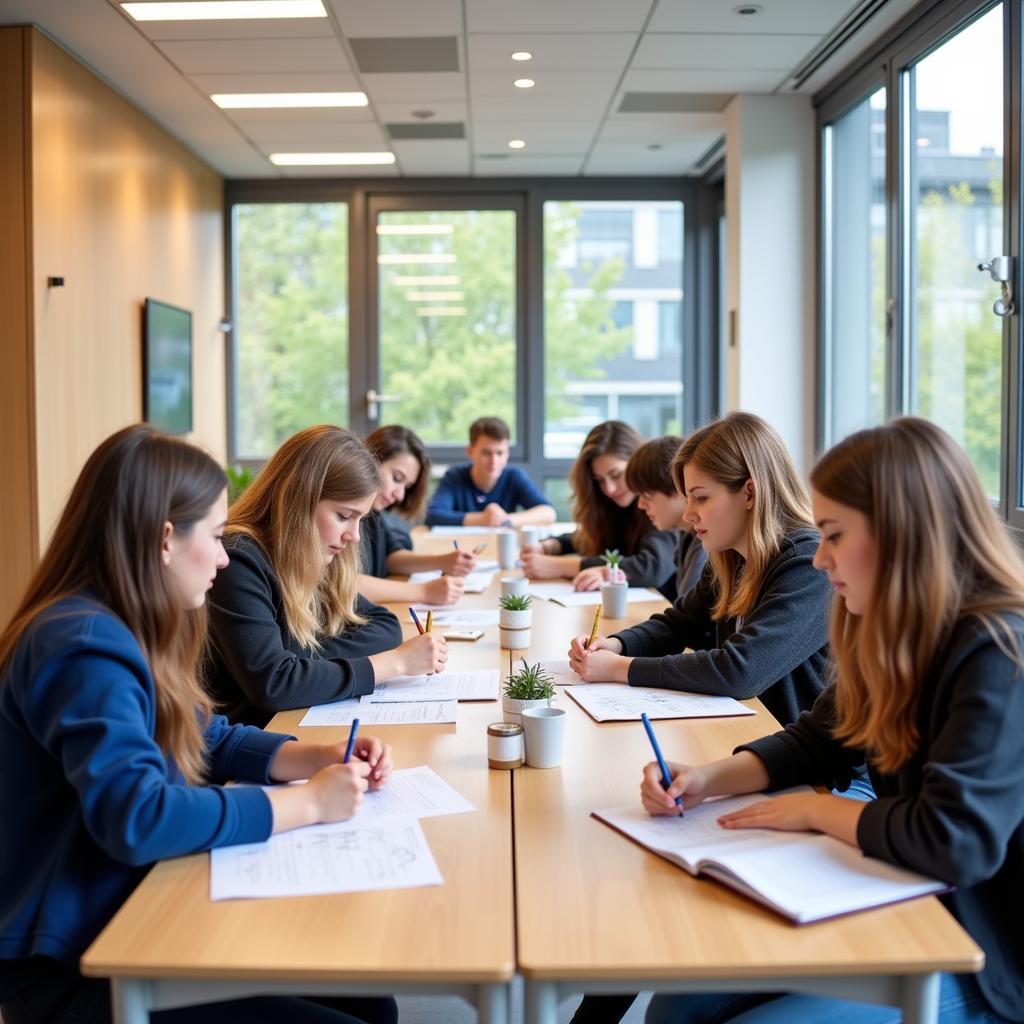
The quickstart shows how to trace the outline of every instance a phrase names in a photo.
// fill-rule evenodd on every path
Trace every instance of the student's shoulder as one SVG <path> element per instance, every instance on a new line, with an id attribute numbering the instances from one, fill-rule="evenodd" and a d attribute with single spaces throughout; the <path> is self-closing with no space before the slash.
<path id="1" fill-rule="evenodd" d="M 234 532 L 225 535 L 223 542 L 224 547 L 229 557 L 228 571 L 233 566 L 255 568 L 263 570 L 272 571 L 272 564 L 269 556 L 260 543 L 247 533 Z"/>
<path id="2" fill-rule="evenodd" d="M 1009 660 L 1013 660 L 1007 652 L 1016 649 L 1017 657 L 1024 655 L 1024 614 L 1015 609 L 996 610 L 981 614 L 965 613 L 955 622 L 948 635 L 945 660 L 948 666 L 961 663 L 977 652 L 988 647 L 999 649 Z"/>
<path id="3" fill-rule="evenodd" d="M 820 534 L 814 527 L 795 527 L 786 533 L 780 545 L 778 560 L 782 561 L 813 558 L 820 541 Z"/>
<path id="4" fill-rule="evenodd" d="M 470 474 L 472 467 L 472 463 L 460 463 L 449 467 L 444 474 L 441 480 L 441 485 L 464 485 L 470 482 Z"/>

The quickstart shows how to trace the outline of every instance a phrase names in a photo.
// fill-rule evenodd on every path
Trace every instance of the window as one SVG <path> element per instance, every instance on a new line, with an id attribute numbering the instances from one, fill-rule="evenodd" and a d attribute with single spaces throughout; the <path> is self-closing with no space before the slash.
<path id="1" fill-rule="evenodd" d="M 234 457 L 256 459 L 268 457 L 284 439 L 301 428 L 320 422 L 348 423 L 348 370 L 347 205 L 342 203 L 245 203 L 233 206 L 233 221 L 237 252 L 234 311 Z"/>
<path id="2" fill-rule="evenodd" d="M 634 424 L 645 436 L 656 436 L 682 424 L 682 202 L 553 201 L 544 202 L 544 367 L 545 395 L 544 458 L 574 458 L 589 429 L 606 418 L 622 418 Z"/>

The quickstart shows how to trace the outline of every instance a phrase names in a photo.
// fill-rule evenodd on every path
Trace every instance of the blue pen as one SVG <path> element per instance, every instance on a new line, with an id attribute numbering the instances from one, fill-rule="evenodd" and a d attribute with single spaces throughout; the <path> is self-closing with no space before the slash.
<path id="1" fill-rule="evenodd" d="M 409 607 L 409 611 L 413 621 L 417 628 L 420 635 L 424 634 L 424 629 L 413 607 Z"/>
<path id="2" fill-rule="evenodd" d="M 653 749 L 662 774 L 662 784 L 664 789 L 668 790 L 672 783 L 672 779 L 657 740 L 650 721 L 646 713 L 641 713 L 641 719 Z M 679 809 L 679 815 L 683 816 L 683 800 L 682 796 L 677 796 L 674 801 Z"/>
<path id="3" fill-rule="evenodd" d="M 343 763 L 349 764 L 354 748 L 360 722 L 357 717 L 352 721 Z"/>
<path id="4" fill-rule="evenodd" d="M 460 551 L 460 547 L 457 539 L 453 539 L 453 546 L 456 551 Z"/>

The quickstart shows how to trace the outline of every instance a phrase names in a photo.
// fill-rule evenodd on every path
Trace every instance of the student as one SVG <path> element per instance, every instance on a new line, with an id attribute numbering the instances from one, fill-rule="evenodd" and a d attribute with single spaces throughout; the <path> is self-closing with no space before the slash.
<path id="1" fill-rule="evenodd" d="M 823 535 L 814 560 L 837 592 L 830 631 L 835 680 L 810 711 L 783 731 L 740 748 L 732 757 L 698 767 L 670 764 L 673 784 L 663 791 L 655 764 L 645 768 L 641 799 L 650 814 L 675 813 L 674 796 L 682 795 L 688 808 L 711 796 L 773 790 L 799 784 L 841 785 L 866 755 L 878 799 L 864 804 L 819 793 L 772 798 L 720 819 L 725 827 L 824 832 L 859 848 L 867 855 L 940 879 L 956 888 L 939 898 L 985 952 L 985 969 L 978 975 L 943 975 L 939 1000 L 940 1022 L 1024 1021 L 1024 945 L 1020 941 L 1019 912 L 1024 900 L 1024 565 L 963 451 L 937 427 L 919 419 L 907 418 L 850 436 L 822 457 L 812 474 L 814 516 Z M 759 1024 L 839 1020 L 853 1024 L 887 1024 L 901 1019 L 897 1010 L 811 995 L 656 996 L 647 1022 L 733 1020 Z"/>
<path id="2" fill-rule="evenodd" d="M 405 427 L 391 425 L 378 428 L 366 438 L 365 445 L 379 464 L 380 488 L 371 513 L 362 521 L 360 542 L 363 572 L 359 582 L 359 592 L 371 601 L 382 602 L 395 601 L 444 605 L 456 602 L 463 593 L 464 583 L 461 578 L 474 569 L 477 560 L 471 549 L 455 548 L 445 554 L 423 555 L 407 549 L 406 537 L 383 518 L 388 510 L 396 510 L 411 518 L 419 517 L 424 506 L 431 462 L 426 448 L 415 433 Z M 384 579 L 390 574 L 405 575 L 424 570 L 441 570 L 441 578 L 422 584 Z"/>
<path id="3" fill-rule="evenodd" d="M 659 589 L 664 597 L 671 602 L 684 595 L 698 582 L 707 560 L 707 553 L 697 538 L 692 526 L 684 520 L 686 499 L 677 489 L 672 477 L 672 464 L 683 442 L 681 437 L 669 435 L 641 444 L 627 464 L 625 478 L 627 488 L 637 495 L 637 506 L 646 513 L 655 529 L 664 531 L 679 529 L 679 538 L 676 554 L 676 573 Z"/>
<path id="4" fill-rule="evenodd" d="M 671 469 L 678 488 L 687 498 L 685 515 L 707 552 L 711 568 L 675 605 L 636 626 L 583 647 L 587 636 L 572 639 L 570 664 L 585 682 L 615 682 L 745 698 L 758 696 L 778 721 L 786 725 L 811 706 L 826 683 L 828 583 L 811 565 L 818 538 L 812 524 L 806 492 L 778 434 L 765 421 L 749 413 L 735 412 L 693 433 L 680 448 Z"/>
<path id="5" fill-rule="evenodd" d="M 534 579 L 571 578 L 577 590 L 595 590 L 606 577 L 601 556 L 607 549 L 617 549 L 624 554 L 621 565 L 630 586 L 664 588 L 674 579 L 677 531 L 654 529 L 625 482 L 626 465 L 643 441 L 634 428 L 624 422 L 613 420 L 598 425 L 589 432 L 570 473 L 573 495 L 573 515 L 577 525 L 575 533 L 545 539 L 540 544 L 523 546 L 521 555 L 525 574 Z"/>
<path id="6" fill-rule="evenodd" d="M 0 850 L 0 1005 L 6 1024 L 110 1024 L 112 1013 L 109 981 L 80 976 L 78 959 L 157 860 L 259 840 L 296 826 L 350 818 L 366 791 L 384 786 L 392 767 L 389 749 L 367 735 L 358 737 L 356 760 L 346 765 L 339 745 L 298 744 L 293 738 L 229 724 L 212 712 L 197 676 L 205 629 L 204 600 L 214 574 L 228 562 L 221 540 L 227 506 L 225 474 L 211 458 L 191 446 L 141 425 L 123 429 L 99 445 L 81 472 L 42 560 L 0 641 L 0 809 L 7 826 Z M 341 1024 L 359 1019 L 392 1023 L 398 1015 L 393 999 L 307 1001 L 300 998 L 255 998 L 156 1012 L 153 1024 L 211 1024 L 215 1021 Z M 266 783 L 306 779 L 307 784 L 264 789 Z M 230 779 L 260 784 L 225 787 Z"/>
<path id="7" fill-rule="evenodd" d="M 304 429 L 285 442 L 230 510 L 225 543 L 232 561 L 218 577 L 210 596 L 211 642 L 210 688 L 231 719 L 264 726 L 276 711 L 335 701 L 372 692 L 376 682 L 397 676 L 441 671 L 447 659 L 446 643 L 440 634 L 420 635 L 402 643 L 402 630 L 394 615 L 358 596 L 360 522 L 370 511 L 381 484 L 377 462 L 353 434 L 336 426 L 322 425 Z"/>
<path id="8" fill-rule="evenodd" d="M 520 467 L 508 466 L 510 433 L 507 424 L 499 417 L 483 417 L 474 421 L 469 430 L 469 444 L 466 449 L 471 464 L 450 467 L 442 479 L 428 507 L 426 522 L 432 526 L 517 526 L 530 524 L 541 525 L 556 521 L 555 511 L 543 494 Z"/>

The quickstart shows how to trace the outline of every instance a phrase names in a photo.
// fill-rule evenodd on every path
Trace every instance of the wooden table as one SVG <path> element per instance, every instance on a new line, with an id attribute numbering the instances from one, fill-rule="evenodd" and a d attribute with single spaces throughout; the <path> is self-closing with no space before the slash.
<path id="1" fill-rule="evenodd" d="M 653 756 L 640 723 L 595 723 L 568 697 L 558 701 L 567 713 L 565 757 L 559 769 L 515 771 L 514 786 L 517 962 L 526 983 L 526 1024 L 553 1024 L 561 998 L 577 992 L 630 992 L 797 991 L 902 1006 L 905 1020 L 920 1024 L 936 1020 L 939 973 L 980 970 L 983 954 L 936 898 L 926 898 L 798 928 L 727 887 L 691 875 L 628 840 L 590 816 L 592 810 L 637 801 L 642 767 Z M 759 712 L 753 717 L 657 722 L 659 740 L 668 759 L 699 763 L 727 755 L 736 746 L 776 729 L 778 725 L 757 700 L 745 702 Z M 588 632 L 593 610 L 583 608 L 546 614 L 535 621 L 532 656 L 564 657 L 566 635 Z"/>

